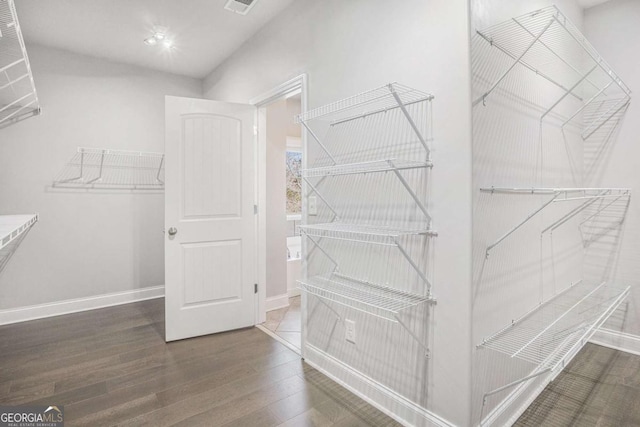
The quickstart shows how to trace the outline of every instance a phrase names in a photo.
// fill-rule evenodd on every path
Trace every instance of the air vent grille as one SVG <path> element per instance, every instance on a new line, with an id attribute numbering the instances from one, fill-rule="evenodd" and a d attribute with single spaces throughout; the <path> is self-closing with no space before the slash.
<path id="1" fill-rule="evenodd" d="M 238 14 L 245 15 L 251 10 L 257 1 L 258 0 L 228 0 L 224 7 L 225 9 L 233 12 Z"/>

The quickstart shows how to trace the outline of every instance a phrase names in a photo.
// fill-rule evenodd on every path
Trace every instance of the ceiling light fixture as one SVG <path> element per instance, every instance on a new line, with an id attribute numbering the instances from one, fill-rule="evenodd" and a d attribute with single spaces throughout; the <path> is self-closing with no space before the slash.
<path id="1" fill-rule="evenodd" d="M 173 41 L 167 38 L 167 35 L 164 29 L 155 28 L 153 31 L 152 35 L 144 40 L 144 43 L 149 46 L 154 46 L 159 44 L 166 49 L 170 49 L 174 47 Z"/>

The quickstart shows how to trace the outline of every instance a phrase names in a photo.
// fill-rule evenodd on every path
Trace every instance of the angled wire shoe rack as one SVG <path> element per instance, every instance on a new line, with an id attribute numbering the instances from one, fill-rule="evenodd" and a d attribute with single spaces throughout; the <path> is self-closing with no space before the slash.
<path id="1" fill-rule="evenodd" d="M 572 122 L 580 131 L 580 137 L 585 141 L 600 132 L 611 134 L 626 111 L 631 99 L 631 91 L 574 25 L 556 6 L 550 6 L 509 20 L 477 32 L 478 36 L 489 44 L 486 53 L 497 49 L 496 59 L 503 55 L 505 67 L 489 77 L 483 75 L 482 92 L 473 102 L 473 106 L 487 105 L 494 93 L 514 85 L 508 79 L 518 79 L 530 72 L 556 89 L 544 91 L 553 96 L 539 117 L 540 125 L 552 113 L 561 118 L 557 123 L 560 131 L 564 134 L 565 126 Z M 478 349 L 491 350 L 535 365 L 529 375 L 484 393 L 479 425 L 488 425 L 498 420 L 509 404 L 534 381 L 549 373 L 548 379 L 564 367 L 620 305 L 629 294 L 629 287 L 618 288 L 607 283 L 588 283 L 580 281 L 553 296 L 477 345 Z M 632 191 L 627 188 L 541 188 L 482 187 L 480 192 L 508 197 L 533 195 L 541 199 L 540 205 L 486 247 L 486 255 L 551 205 L 569 203 L 570 208 L 549 224 L 540 228 L 540 235 L 550 234 L 579 215 L 578 226 L 582 234 L 582 226 L 617 203 L 628 206 Z M 484 416 L 488 398 L 506 391 L 512 392 Z M 558 114 L 560 105 L 565 105 L 566 117 Z"/>
<path id="2" fill-rule="evenodd" d="M 536 366 L 532 373 L 523 378 L 485 393 L 482 402 L 483 410 L 490 396 L 524 384 L 544 374 L 552 374 L 563 368 L 587 342 L 596 331 L 620 305 L 629 294 L 631 287 L 621 288 L 611 287 L 606 282 L 598 283 L 585 283 L 581 281 L 571 286 L 513 322 L 493 335 L 484 339 L 477 349 L 489 349 L 530 363 Z M 502 408 L 503 402 L 484 418 L 482 424 L 490 423 Z"/>
<path id="3" fill-rule="evenodd" d="M 581 101 L 581 106 L 562 123 L 561 128 L 576 119 L 581 119 L 583 128 L 581 136 L 586 140 L 609 122 L 618 118 L 625 113 L 631 98 L 631 91 L 571 21 L 555 6 L 551 6 L 509 20 L 476 32 L 479 36 L 510 59 L 510 64 L 487 88 L 473 103 L 474 106 L 480 103 L 485 104 L 490 96 L 518 66 L 529 70 L 558 88 L 562 94 L 540 116 L 541 121 L 568 97 Z"/>
<path id="4" fill-rule="evenodd" d="M 314 196 L 322 202 L 331 216 L 315 223 L 308 223 L 312 216 L 307 215 L 307 223 L 300 226 L 301 234 L 332 262 L 335 268 L 327 274 L 321 274 L 299 281 L 300 286 L 307 294 L 315 296 L 341 320 L 342 316 L 332 307 L 331 302 L 401 325 L 429 355 L 429 347 L 402 319 L 402 314 L 420 305 L 434 303 L 431 283 L 424 268 L 413 259 L 404 239 L 429 239 L 438 235 L 431 227 L 431 218 L 423 192 L 426 187 L 418 185 L 427 177 L 426 173 L 433 165 L 431 158 L 431 137 L 430 106 L 434 96 L 396 83 L 386 85 L 301 114 L 296 117 L 322 152 L 312 167 L 302 170 L 301 175 L 306 187 L 305 201 Z M 349 203 L 336 207 L 332 201 L 331 187 L 327 190 L 324 186 L 327 180 L 352 175 L 367 176 L 371 174 L 381 174 L 399 183 L 423 217 L 419 222 L 408 223 L 388 218 L 380 224 L 363 223 L 353 218 Z M 338 259 L 325 248 L 325 240 L 360 243 L 364 254 L 370 245 L 395 247 L 406 260 L 423 285 L 423 293 L 406 292 L 399 287 L 379 284 L 344 274 L 339 267 L 343 263 L 350 263 L 350 259 Z M 406 171 L 422 171 L 418 182 L 403 175 Z"/>
<path id="5" fill-rule="evenodd" d="M 15 7 L 14 0 L 2 0 L 0 4 L 0 129 L 27 118 L 40 114 L 40 107 L 30 66 Z"/>
<path id="6" fill-rule="evenodd" d="M 79 147 L 73 157 L 67 164 L 54 181 L 54 187 L 80 188 L 115 188 L 143 190 L 148 189 L 164 189 L 164 153 L 142 152 Z"/>

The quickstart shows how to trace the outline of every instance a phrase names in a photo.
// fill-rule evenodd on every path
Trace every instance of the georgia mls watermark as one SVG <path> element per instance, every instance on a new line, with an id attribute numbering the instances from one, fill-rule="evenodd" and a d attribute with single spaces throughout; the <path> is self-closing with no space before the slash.
<path id="1" fill-rule="evenodd" d="M 64 408 L 61 406 L 18 406 L 12 407 L 4 406 L 0 406 L 0 427 L 64 427 Z"/>

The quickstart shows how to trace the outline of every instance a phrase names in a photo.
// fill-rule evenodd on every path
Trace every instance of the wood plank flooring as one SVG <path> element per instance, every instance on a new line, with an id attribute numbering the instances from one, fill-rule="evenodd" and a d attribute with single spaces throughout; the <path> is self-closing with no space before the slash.
<path id="1" fill-rule="evenodd" d="M 525 412 L 516 423 L 516 427 L 563 426 L 588 427 L 592 426 L 605 427 L 640 427 L 640 356 L 622 352 L 593 344 L 587 344 L 568 366 L 545 389 Z"/>
<path id="2" fill-rule="evenodd" d="M 143 302 L 0 327 L 0 405 L 64 405 L 67 426 L 256 426 L 395 426 L 399 424 L 301 361 L 298 355 L 257 329 L 252 328 L 165 344 L 164 339 L 164 300 L 157 299 Z"/>

